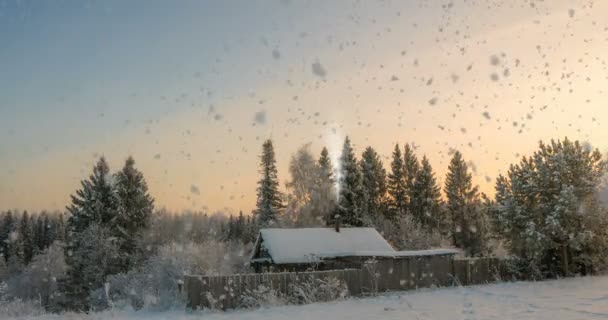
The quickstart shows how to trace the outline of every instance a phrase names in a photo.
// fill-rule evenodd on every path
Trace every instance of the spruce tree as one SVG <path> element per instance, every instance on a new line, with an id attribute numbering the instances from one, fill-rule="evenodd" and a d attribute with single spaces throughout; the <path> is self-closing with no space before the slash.
<path id="1" fill-rule="evenodd" d="M 407 210 L 407 188 L 404 169 L 404 164 L 402 154 L 398 144 L 396 144 L 392 154 L 391 171 L 388 175 L 387 188 L 389 196 L 389 209 L 391 218 L 396 219 L 403 216 Z"/>
<path id="2" fill-rule="evenodd" d="M 118 207 L 118 203 L 109 167 L 104 157 L 101 157 L 94 167 L 93 172 L 88 179 L 81 182 L 82 189 L 76 191 L 76 194 L 71 196 L 72 203 L 66 208 L 71 215 L 68 221 L 69 232 L 74 233 L 79 233 L 84 231 L 87 227 L 93 223 L 105 225 L 115 224 L 117 215 Z"/>
<path id="3" fill-rule="evenodd" d="M 403 156 L 404 160 L 403 164 L 404 168 L 403 170 L 405 182 L 406 192 L 406 205 L 408 214 L 412 214 L 413 206 L 413 195 L 415 184 L 415 180 L 420 166 L 417 158 L 413 150 L 409 144 L 405 144 Z"/>
<path id="4" fill-rule="evenodd" d="M 318 217 L 324 218 L 326 223 L 331 222 L 337 203 L 337 198 L 335 184 L 334 170 L 327 148 L 324 147 L 317 162 L 318 166 L 318 179 L 314 201 L 314 208 L 318 213 Z"/>
<path id="5" fill-rule="evenodd" d="M 236 240 L 242 243 L 245 243 L 245 232 L 246 224 L 244 216 L 242 211 L 239 211 L 239 215 L 235 224 L 235 234 Z"/>
<path id="6" fill-rule="evenodd" d="M 33 237 L 32 222 L 29 215 L 27 211 L 24 211 L 21 218 L 18 229 L 19 237 L 19 244 L 20 248 L 19 250 L 20 254 L 21 262 L 25 265 L 29 264 L 33 257 L 35 252 L 35 246 Z"/>
<path id="7" fill-rule="evenodd" d="M 12 250 L 11 249 L 12 242 L 11 235 L 15 230 L 15 220 L 13 214 L 11 210 L 8 211 L 3 214 L 2 222 L 0 232 L 0 254 L 4 257 L 5 263 L 9 261 Z"/>
<path id="8" fill-rule="evenodd" d="M 385 202 L 385 198 L 387 189 L 386 184 L 386 172 L 380 157 L 372 147 L 367 147 L 363 153 L 361 158 L 360 165 L 362 180 L 362 188 L 361 209 L 363 218 L 367 220 L 367 224 L 377 220 L 377 215 L 381 213 Z"/>
<path id="9" fill-rule="evenodd" d="M 417 173 L 412 194 L 412 213 L 415 221 L 427 229 L 436 230 L 440 229 L 444 221 L 441 211 L 441 190 L 437 183 L 432 167 L 425 155 L 424 155 L 421 162 L 421 166 Z"/>
<path id="10" fill-rule="evenodd" d="M 64 214 L 63 213 L 59 213 L 57 218 L 55 220 L 53 228 L 55 230 L 54 233 L 53 241 L 57 240 L 58 241 L 65 242 L 66 240 L 66 230 L 64 218 Z"/>
<path id="11" fill-rule="evenodd" d="M 271 140 L 264 141 L 262 153 L 260 157 L 260 167 L 259 172 L 262 177 L 258 182 L 256 208 L 254 212 L 257 218 L 258 224 L 262 227 L 266 227 L 277 226 L 279 215 L 283 206 L 281 198 L 281 194 L 278 188 L 279 184 L 274 148 Z"/>
<path id="12" fill-rule="evenodd" d="M 132 267 L 136 259 L 135 253 L 142 253 L 137 246 L 137 239 L 141 237 L 142 231 L 149 227 L 154 205 L 154 199 L 149 195 L 147 184 L 142 173 L 135 168 L 135 162 L 132 157 L 128 157 L 122 170 L 115 174 L 115 186 L 118 206 L 116 224 L 108 227 L 113 227 L 114 233 L 119 241 L 119 251 L 123 261 L 121 271 L 126 272 Z"/>
<path id="13" fill-rule="evenodd" d="M 343 146 L 342 153 L 340 159 L 339 192 L 338 206 L 336 211 L 340 216 L 341 220 L 344 225 L 358 227 L 363 226 L 365 222 L 361 214 L 360 206 L 361 186 L 361 176 L 357 160 L 349 138 L 346 136 Z"/>
<path id="14" fill-rule="evenodd" d="M 447 208 L 450 218 L 452 238 L 454 246 L 464 249 L 467 256 L 475 256 L 480 255 L 483 251 L 483 244 L 479 237 L 483 236 L 478 230 L 483 224 L 483 220 L 479 208 L 479 195 L 477 186 L 473 186 L 471 173 L 469 173 L 468 168 L 459 151 L 456 151 L 449 165 L 445 183 L 444 191 L 447 199 Z"/>
<path id="15" fill-rule="evenodd" d="M 45 249 L 49 247 L 50 247 L 57 237 L 57 232 L 55 224 L 56 223 L 52 223 L 50 218 L 48 214 L 45 214 L 44 217 L 43 221 L 44 233 L 42 243 L 43 241 L 44 247 Z"/>
<path id="16" fill-rule="evenodd" d="M 72 204 L 66 208 L 71 214 L 68 220 L 67 227 L 67 245 L 65 249 L 65 260 L 68 267 L 65 278 L 61 285 L 65 298 L 64 307 L 73 310 L 81 311 L 89 309 L 88 298 L 89 290 L 94 289 L 85 280 L 86 257 L 81 255 L 85 247 L 91 246 L 87 241 L 94 237 L 87 230 L 93 225 L 104 230 L 104 234 L 117 224 L 118 202 L 109 167 L 104 157 L 101 157 L 94 167 L 89 179 L 81 182 L 82 189 L 76 190 L 76 194 L 71 196 Z"/>
<path id="17" fill-rule="evenodd" d="M 46 237 L 46 229 L 44 223 L 44 216 L 47 214 L 43 213 L 37 216 L 35 222 L 32 226 L 33 234 L 33 241 L 34 245 L 35 255 L 43 251 L 46 247 L 45 239 Z"/>

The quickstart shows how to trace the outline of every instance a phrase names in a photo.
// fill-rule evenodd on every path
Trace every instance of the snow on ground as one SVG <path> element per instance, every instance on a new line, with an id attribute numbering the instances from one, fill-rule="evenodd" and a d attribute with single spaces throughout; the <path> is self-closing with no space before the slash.
<path id="1" fill-rule="evenodd" d="M 523 282 L 424 290 L 392 293 L 373 298 L 355 298 L 344 301 L 297 306 L 273 307 L 250 311 L 214 312 L 200 312 L 188 313 L 179 310 L 159 313 L 110 311 L 89 315 L 47 315 L 30 318 L 35 320 L 68 319 L 122 319 L 133 320 L 182 319 L 186 320 L 195 319 L 226 320 L 230 319 L 261 320 L 287 319 L 292 320 L 317 319 L 438 319 L 511 319 L 524 320 L 528 319 L 543 320 L 608 319 L 608 276 L 577 278 L 539 282 Z"/>

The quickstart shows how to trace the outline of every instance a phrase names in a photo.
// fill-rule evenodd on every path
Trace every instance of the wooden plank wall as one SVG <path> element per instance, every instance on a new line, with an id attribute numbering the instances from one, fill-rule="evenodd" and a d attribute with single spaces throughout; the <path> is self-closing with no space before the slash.
<path id="1" fill-rule="evenodd" d="M 186 276 L 184 288 L 187 300 L 187 307 L 193 309 L 201 308 L 232 309 L 241 306 L 243 294 L 259 288 L 263 286 L 275 290 L 279 295 L 291 296 L 290 286 L 321 279 L 335 278 L 342 281 L 347 285 L 350 295 L 355 296 L 369 295 L 385 291 L 408 290 L 420 288 L 480 284 L 491 282 L 508 277 L 504 261 L 492 258 L 460 259 L 454 259 L 448 256 L 429 256 L 427 257 L 411 257 L 400 259 L 383 259 L 377 260 L 374 268 L 351 269 L 305 272 L 246 274 L 223 276 Z"/>

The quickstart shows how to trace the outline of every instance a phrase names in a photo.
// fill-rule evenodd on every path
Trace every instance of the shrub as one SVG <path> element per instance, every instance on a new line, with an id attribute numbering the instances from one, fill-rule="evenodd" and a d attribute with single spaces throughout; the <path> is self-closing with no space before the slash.
<path id="1" fill-rule="evenodd" d="M 308 304 L 318 302 L 327 302 L 342 299 L 348 296 L 348 289 L 345 283 L 334 277 L 324 279 L 311 279 L 298 283 L 293 283 L 289 285 L 289 295 L 285 295 L 274 289 L 261 285 L 257 288 L 253 290 L 248 290 L 241 298 L 240 306 L 244 308 L 253 308 L 268 307 L 291 304 Z"/>
<path id="2" fill-rule="evenodd" d="M 344 282 L 334 277 L 331 277 L 327 279 L 315 279 L 297 284 L 290 284 L 290 290 L 291 294 L 289 298 L 289 302 L 295 304 L 308 304 L 318 302 L 325 302 L 343 299 L 348 295 L 348 287 Z"/>
<path id="3" fill-rule="evenodd" d="M 39 316 L 45 313 L 45 311 L 39 301 L 32 300 L 28 301 L 24 301 L 18 298 L 7 301 L 0 300 L 0 313 L 3 317 L 20 319 L 21 318 Z"/>

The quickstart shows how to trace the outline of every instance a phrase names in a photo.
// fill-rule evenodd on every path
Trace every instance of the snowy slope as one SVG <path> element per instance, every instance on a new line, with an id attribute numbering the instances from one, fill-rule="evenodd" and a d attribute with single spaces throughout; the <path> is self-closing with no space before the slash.
<path id="1" fill-rule="evenodd" d="M 111 311 L 84 316 L 80 315 L 46 315 L 29 319 L 36 320 L 67 319 L 124 319 L 128 320 L 189 319 L 229 320 L 227 319 L 262 320 L 286 319 L 293 320 L 316 319 L 438 319 L 501 319 L 534 320 L 608 319 L 608 276 L 569 279 L 554 281 L 509 283 L 461 288 L 431 289 L 389 294 L 374 298 L 352 299 L 337 302 L 296 306 L 275 307 L 257 310 L 220 313 L 200 312 L 189 314 L 179 310 L 159 313 Z"/>

